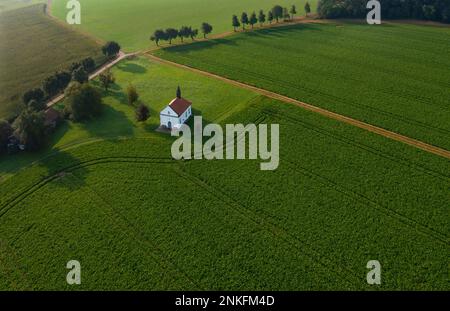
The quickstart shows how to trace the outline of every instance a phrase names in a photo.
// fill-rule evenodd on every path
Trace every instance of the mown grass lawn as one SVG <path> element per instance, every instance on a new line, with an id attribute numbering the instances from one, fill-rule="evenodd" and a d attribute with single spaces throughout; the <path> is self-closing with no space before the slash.
<path id="1" fill-rule="evenodd" d="M 207 1 L 203 0 L 129 0 L 125 1 L 119 0 L 108 0 L 107 2 L 99 0 L 80 0 L 82 8 L 82 22 L 80 26 L 76 26 L 104 40 L 116 40 L 128 51 L 142 50 L 154 46 L 154 43 L 149 40 L 150 36 L 156 29 L 172 27 L 179 28 L 184 25 L 200 28 L 201 22 L 208 22 L 214 27 L 213 34 L 217 34 L 232 31 L 231 20 L 233 14 L 240 15 L 244 10 L 251 14 L 254 10 L 258 13 L 261 8 L 267 11 L 277 4 L 289 7 L 295 4 L 299 15 L 304 15 L 304 6 L 307 0 L 211 0 Z M 67 10 L 65 1 L 53 1 L 52 13 L 62 20 L 66 19 Z M 316 11 L 317 0 L 310 0 L 312 10 Z"/>
<path id="2" fill-rule="evenodd" d="M 102 119 L 85 124 L 70 124 L 57 135 L 51 151 L 35 156 L 36 162 L 2 181 L 0 185 L 0 289 L 74 289 L 66 285 L 66 263 L 75 258 L 82 264 L 82 285 L 76 289 L 113 289 L 158 290 L 181 289 L 238 290 L 379 289 L 448 290 L 448 235 L 447 207 L 450 162 L 438 157 L 344 124 L 254 94 L 196 74 L 139 58 L 121 63 L 114 71 L 118 82 L 106 99 L 107 107 Z M 259 161 L 172 161 L 170 153 L 172 137 L 153 132 L 157 118 L 156 112 L 172 97 L 178 83 L 182 86 L 185 97 L 193 100 L 195 115 L 202 114 L 207 120 L 222 123 L 280 123 L 281 159 L 279 170 L 271 172 L 259 171 Z M 125 103 L 122 91 L 132 82 L 141 94 L 141 100 L 152 107 L 152 119 L 140 126 L 133 121 L 133 109 Z M 368 287 L 366 281 L 367 261 L 378 259 L 383 267 L 382 287 Z M 3 157 L 0 168 L 4 172 L 11 160 Z"/>
<path id="3" fill-rule="evenodd" d="M 185 64 L 263 88 L 367 122 L 450 150 L 450 112 L 449 108 L 450 90 L 450 57 L 449 27 L 428 27 L 411 25 L 389 24 L 377 27 L 353 23 L 323 24 L 308 24 L 256 31 L 216 40 L 156 51 L 156 55 L 180 63 Z"/>
<path id="4" fill-rule="evenodd" d="M 0 118 L 10 118 L 19 113 L 22 107 L 22 94 L 32 88 L 41 87 L 44 79 L 60 70 L 67 70 L 72 63 L 92 56 L 99 64 L 104 60 L 101 51 L 101 46 L 94 40 L 71 30 L 48 17 L 44 12 L 44 5 L 39 4 L 27 7 L 0 13 Z"/>

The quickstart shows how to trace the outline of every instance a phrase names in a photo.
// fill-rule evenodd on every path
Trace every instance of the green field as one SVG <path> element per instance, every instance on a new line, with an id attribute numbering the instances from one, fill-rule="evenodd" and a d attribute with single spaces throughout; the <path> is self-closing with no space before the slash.
<path id="1" fill-rule="evenodd" d="M 285 6 L 297 5 L 299 14 L 304 15 L 304 5 L 307 0 L 228 0 L 224 1 L 218 0 L 150 0 L 80 0 L 82 11 L 82 19 L 80 28 L 104 40 L 116 40 L 128 51 L 133 51 L 145 49 L 155 45 L 148 39 L 155 29 L 172 27 L 179 28 L 184 25 L 192 26 L 199 28 L 202 22 L 209 22 L 214 28 L 213 34 L 232 31 L 231 18 L 233 14 L 240 15 L 245 10 L 250 13 L 262 9 L 267 10 L 278 4 Z M 53 14 L 62 20 L 66 19 L 67 10 L 65 1 L 57 0 L 53 2 L 52 10 Z M 314 12 L 315 11 L 317 0 L 311 0 L 310 3 Z"/>
<path id="2" fill-rule="evenodd" d="M 308 24 L 243 33 L 230 37 L 157 51 L 158 56 L 266 89 L 403 134 L 450 150 L 450 57 L 450 27 L 428 27 L 411 25 L 389 24 L 377 27 L 352 23 L 339 24 Z"/>
<path id="3" fill-rule="evenodd" d="M 57 70 L 67 69 L 73 62 L 78 61 L 90 56 L 99 62 L 103 61 L 100 46 L 96 41 L 71 30 L 45 15 L 43 5 L 36 5 L 0 13 L 0 118 L 11 118 L 20 111 L 22 94 L 32 88 L 41 86 L 43 81 Z"/>
<path id="4" fill-rule="evenodd" d="M 0 12 L 4 12 L 21 8 L 29 6 L 40 3 L 45 3 L 48 1 L 44 0 L 0 0 Z"/>
<path id="5" fill-rule="evenodd" d="M 450 169 L 449 161 L 370 133 L 196 74 L 139 58 L 121 63 L 114 70 L 118 84 L 107 94 L 105 114 L 97 121 L 85 124 L 68 124 L 57 131 L 50 149 L 36 155 L 1 159 L 0 214 L 0 289 L 74 289 L 65 283 L 66 263 L 72 259 L 80 260 L 82 268 L 82 285 L 75 289 L 109 289 L 162 290 L 173 289 L 246 290 L 371 289 L 448 290 L 448 264 L 449 242 L 448 212 Z M 271 172 L 259 171 L 259 161 L 172 161 L 170 154 L 172 138 L 152 131 L 157 125 L 157 113 L 173 96 L 177 85 L 181 86 L 185 97 L 193 101 L 195 114 L 218 123 L 280 123 L 281 159 L 279 170 Z M 152 117 L 147 124 L 137 124 L 122 92 L 132 82 L 141 94 L 141 101 L 151 106 Z M 383 284 L 378 288 L 368 287 L 366 281 L 367 261 L 378 259 L 383 265 Z M 33 161 L 33 165 L 18 171 L 25 164 Z"/>

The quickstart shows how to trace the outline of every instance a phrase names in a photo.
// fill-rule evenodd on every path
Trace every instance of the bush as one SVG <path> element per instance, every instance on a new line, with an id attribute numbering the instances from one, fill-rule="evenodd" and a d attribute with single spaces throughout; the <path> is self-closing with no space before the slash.
<path id="1" fill-rule="evenodd" d="M 133 85 L 130 84 L 127 88 L 127 92 L 128 102 L 131 106 L 132 105 L 138 100 L 139 96 L 139 95 L 136 89 Z"/>
<path id="2" fill-rule="evenodd" d="M 100 74 L 99 79 L 101 83 L 105 90 L 106 91 L 108 91 L 109 86 L 115 82 L 115 78 L 113 74 L 110 70 L 106 70 Z"/>
<path id="3" fill-rule="evenodd" d="M 136 112 L 136 120 L 139 122 L 143 122 L 147 121 L 150 115 L 150 113 L 149 109 L 146 105 L 142 104 L 140 104 L 136 109 L 135 114 Z"/>

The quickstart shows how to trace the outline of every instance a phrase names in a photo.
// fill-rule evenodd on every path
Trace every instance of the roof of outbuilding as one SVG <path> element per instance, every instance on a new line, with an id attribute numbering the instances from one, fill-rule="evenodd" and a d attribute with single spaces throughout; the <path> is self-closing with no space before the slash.
<path id="1" fill-rule="evenodd" d="M 176 112 L 178 116 L 181 116 L 192 104 L 191 102 L 183 98 L 175 98 L 169 105 L 170 108 Z"/>

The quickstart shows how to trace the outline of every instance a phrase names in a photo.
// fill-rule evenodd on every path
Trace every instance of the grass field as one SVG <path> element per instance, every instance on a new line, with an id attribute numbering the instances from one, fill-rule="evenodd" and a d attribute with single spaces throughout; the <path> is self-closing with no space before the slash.
<path id="1" fill-rule="evenodd" d="M 188 1 L 182 0 L 129 0 L 125 2 L 121 0 L 81 0 L 82 12 L 82 19 L 80 28 L 104 40 L 116 40 L 128 51 L 141 50 L 155 45 L 148 39 L 155 29 L 173 27 L 178 28 L 184 25 L 200 28 L 201 22 L 209 22 L 214 28 L 213 35 L 234 30 L 231 26 L 231 19 L 233 14 L 239 15 L 244 11 L 253 12 L 255 9 L 257 13 L 260 9 L 267 10 L 278 4 L 288 7 L 295 4 L 299 13 L 304 15 L 304 6 L 307 0 L 229 0 L 225 1 L 215 0 L 192 0 Z M 53 14 L 62 20 L 65 20 L 67 12 L 65 1 L 55 0 L 52 9 Z M 313 12 L 316 8 L 317 0 L 310 0 Z"/>
<path id="2" fill-rule="evenodd" d="M 41 86 L 44 79 L 58 70 L 68 68 L 73 62 L 82 60 L 86 57 L 91 56 L 99 62 L 103 61 L 100 45 L 92 39 L 86 37 L 63 26 L 46 16 L 43 10 L 44 5 L 36 5 L 0 13 L 0 118 L 9 118 L 17 114 L 20 109 L 22 94 L 29 89 Z"/>
<path id="3" fill-rule="evenodd" d="M 21 8 L 29 6 L 40 3 L 45 3 L 48 1 L 44 0 L 0 0 L 0 12 L 4 12 Z"/>
<path id="4" fill-rule="evenodd" d="M 67 260 L 78 259 L 82 266 L 82 285 L 75 289 L 132 289 L 143 290 L 186 289 L 278 290 L 335 289 L 368 289 L 366 281 L 366 262 L 378 259 L 383 266 L 383 285 L 377 289 L 433 289 L 448 290 L 448 270 L 449 234 L 447 210 L 450 161 L 426 153 L 370 133 L 196 74 L 139 58 L 124 62 L 114 69 L 118 84 L 108 93 L 106 113 L 96 122 L 67 126 L 60 129 L 50 149 L 35 157 L 36 163 L 17 172 L 11 159 L 1 159 L 0 168 L 3 178 L 0 188 L 0 289 L 74 289 L 65 283 Z M 172 161 L 170 155 L 171 137 L 152 131 L 157 125 L 157 111 L 172 98 L 177 85 L 181 85 L 185 97 L 193 101 L 196 115 L 202 114 L 208 121 L 224 123 L 280 123 L 281 159 L 280 168 L 273 172 L 259 171 L 259 161 Z M 141 99 L 152 108 L 152 118 L 146 125 L 138 125 L 133 119 L 133 109 L 125 103 L 123 90 L 132 82 L 141 94 Z M 16 158 L 24 163 L 34 159 Z"/>
<path id="5" fill-rule="evenodd" d="M 390 24 L 377 27 L 352 23 L 338 24 L 308 24 L 256 31 L 187 46 L 180 46 L 154 52 L 158 56 L 269 90 L 318 106 L 445 148 L 450 149 L 450 71 L 450 57 L 449 27 L 427 27 L 411 25 Z"/>

